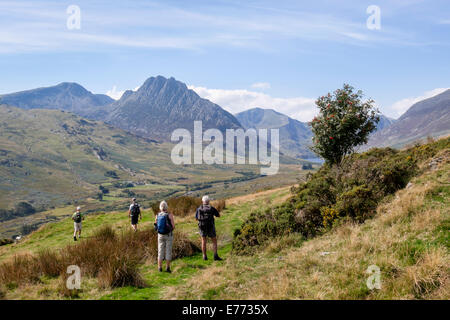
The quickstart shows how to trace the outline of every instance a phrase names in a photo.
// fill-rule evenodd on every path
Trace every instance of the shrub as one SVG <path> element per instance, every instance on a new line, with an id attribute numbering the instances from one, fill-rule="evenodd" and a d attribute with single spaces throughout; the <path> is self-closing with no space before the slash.
<path id="1" fill-rule="evenodd" d="M 323 219 L 323 223 L 324 227 L 328 228 L 332 227 L 334 222 L 339 216 L 339 214 L 337 210 L 333 208 L 327 207 L 322 207 L 320 210 Z"/>
<path id="2" fill-rule="evenodd" d="M 298 230 L 298 225 L 296 224 L 295 217 L 291 213 L 293 210 L 291 203 L 286 203 L 282 205 L 274 208 L 269 208 L 262 211 L 252 212 L 248 218 L 243 224 L 241 228 L 235 231 L 232 245 L 233 251 L 239 254 L 251 253 L 255 247 L 262 244 L 267 240 L 273 237 L 287 235 Z"/>
<path id="3" fill-rule="evenodd" d="M 372 215 L 377 205 L 377 201 L 374 199 L 374 195 L 371 189 L 363 185 L 364 186 L 355 186 L 350 190 L 343 193 L 338 196 L 334 211 L 336 212 L 336 216 L 349 217 L 358 222 L 362 222 Z"/>
<path id="4" fill-rule="evenodd" d="M 33 214 L 37 211 L 36 210 L 32 205 L 27 202 L 20 202 L 16 204 L 14 209 L 16 217 L 17 216 L 25 216 Z"/>
<path id="5" fill-rule="evenodd" d="M 109 177 L 115 179 L 119 179 L 119 176 L 118 176 L 116 171 L 110 170 L 112 171 L 109 171 L 105 172 L 105 177 Z"/>
<path id="6" fill-rule="evenodd" d="M 0 246 L 1 246 L 14 243 L 15 242 L 11 239 L 3 238 L 1 239 L 0 240 Z"/>
<path id="7" fill-rule="evenodd" d="M 419 145 L 409 149 L 400 151 L 389 148 L 379 149 L 372 149 L 365 153 L 348 156 L 339 166 L 335 165 L 325 164 L 316 172 L 308 177 L 307 181 L 291 189 L 292 196 L 286 203 L 280 206 L 262 211 L 252 212 L 239 229 L 234 231 L 233 251 L 237 253 L 251 253 L 256 246 L 264 244 L 268 239 L 284 235 L 289 232 L 299 232 L 304 238 L 311 238 L 321 233 L 342 219 L 360 223 L 373 216 L 377 206 L 383 198 L 405 187 L 412 177 L 419 172 L 418 162 L 423 161 L 450 147 L 450 138 L 446 138 L 425 146 Z"/>

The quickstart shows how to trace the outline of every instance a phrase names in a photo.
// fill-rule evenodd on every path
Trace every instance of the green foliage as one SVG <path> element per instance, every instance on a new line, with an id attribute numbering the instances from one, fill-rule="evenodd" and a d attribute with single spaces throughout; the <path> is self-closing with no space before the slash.
<path id="1" fill-rule="evenodd" d="M 234 239 L 232 245 L 233 251 L 240 254 L 251 253 L 255 247 L 263 243 L 272 237 L 277 236 L 287 235 L 291 233 L 299 231 L 294 215 L 290 214 L 294 211 L 291 203 L 287 202 L 282 205 L 272 208 L 267 209 L 262 211 L 252 212 L 248 218 L 243 224 L 241 228 L 234 231 Z"/>
<path id="2" fill-rule="evenodd" d="M 298 232 L 306 238 L 311 238 L 330 228 L 341 219 L 348 219 L 360 223 L 371 217 L 375 214 L 377 206 L 383 198 L 405 187 L 413 176 L 419 173 L 418 162 L 434 156 L 441 150 L 448 148 L 450 138 L 446 138 L 446 142 L 438 141 L 426 146 L 417 146 L 410 149 L 400 151 L 388 148 L 382 149 L 373 149 L 365 153 L 350 155 L 340 166 L 325 164 L 305 182 L 291 189 L 292 196 L 284 205 L 264 211 L 253 212 L 240 228 L 234 232 L 233 250 L 237 253 L 249 253 L 257 246 L 263 244 L 266 240 L 283 235 L 290 232 Z M 429 196 L 439 199 L 445 190 L 439 189 Z"/>
<path id="3" fill-rule="evenodd" d="M 112 171 L 109 171 L 105 172 L 105 177 L 109 177 L 115 179 L 119 179 L 119 178 L 116 171 L 110 170 Z"/>
<path id="4" fill-rule="evenodd" d="M 2 238 L 1 240 L 0 238 L 0 246 L 6 245 L 8 244 L 12 244 L 14 241 L 11 239 Z"/>
<path id="5" fill-rule="evenodd" d="M 320 212 L 323 218 L 323 223 L 324 227 L 328 228 L 332 227 L 334 222 L 338 217 L 339 215 L 337 210 L 333 208 L 327 207 L 322 207 L 321 209 L 320 207 Z"/>
<path id="6" fill-rule="evenodd" d="M 15 214 L 18 216 L 24 216 L 28 215 L 33 214 L 36 212 L 36 209 L 30 204 L 26 202 L 20 202 L 15 205 Z"/>
<path id="7" fill-rule="evenodd" d="M 373 190 L 365 185 L 360 186 L 354 186 L 352 189 L 342 193 L 343 194 L 338 195 L 334 211 L 336 212 L 336 216 L 344 216 L 349 217 L 358 222 L 362 222 L 373 214 L 377 205 L 377 202 L 374 197 Z"/>
<path id="8" fill-rule="evenodd" d="M 315 117 L 310 124 L 314 137 L 312 150 L 331 164 L 339 164 L 345 156 L 353 152 L 354 148 L 359 145 L 366 143 L 369 135 L 375 128 L 379 120 L 378 111 L 373 107 L 374 100 L 361 101 L 363 96 L 362 91 L 355 92 L 353 87 L 345 83 L 343 88 L 337 90 L 332 94 L 328 94 L 317 99 L 316 104 L 320 111 L 319 116 Z"/>
<path id="9" fill-rule="evenodd" d="M 4 221 L 16 218 L 17 217 L 22 217 L 26 216 L 31 215 L 37 212 L 37 211 L 32 205 L 27 202 L 19 202 L 13 207 L 15 208 L 10 210 L 0 209 L 0 221 Z"/>

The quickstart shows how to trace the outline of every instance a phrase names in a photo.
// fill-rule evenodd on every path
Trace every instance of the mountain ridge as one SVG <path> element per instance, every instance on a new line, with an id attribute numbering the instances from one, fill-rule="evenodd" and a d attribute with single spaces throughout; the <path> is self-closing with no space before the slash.
<path id="1" fill-rule="evenodd" d="M 279 129 L 280 145 L 280 151 L 284 154 L 299 159 L 307 159 L 318 158 L 308 147 L 312 144 L 312 133 L 308 125 L 272 109 L 252 108 L 236 114 L 236 117 L 246 129 L 252 128 L 257 129 L 265 128 L 266 129 Z"/>
<path id="2" fill-rule="evenodd" d="M 95 94 L 89 91 L 77 83 L 73 82 L 63 82 L 54 86 L 31 89 L 8 94 L 4 94 L 0 96 L 0 104 L 4 104 L 21 108 L 26 110 L 35 109 L 54 109 L 72 112 L 83 116 L 89 114 L 95 109 L 112 103 L 115 100 L 104 94 Z"/>
<path id="3" fill-rule="evenodd" d="M 401 147 L 409 143 L 423 139 L 429 136 L 436 138 L 450 134 L 450 89 L 435 96 L 418 102 L 414 104 L 401 116 L 391 125 L 375 133 L 370 139 L 366 148 L 375 147 L 384 147 L 388 146 L 397 147 Z"/>

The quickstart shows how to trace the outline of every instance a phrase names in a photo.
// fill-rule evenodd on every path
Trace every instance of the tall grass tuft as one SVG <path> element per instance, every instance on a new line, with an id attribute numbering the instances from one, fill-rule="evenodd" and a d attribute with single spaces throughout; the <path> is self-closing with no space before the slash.
<path id="1" fill-rule="evenodd" d="M 80 267 L 82 277 L 96 277 L 101 288 L 128 286 L 145 287 L 145 283 L 141 276 L 139 269 L 140 265 L 146 262 L 153 263 L 157 261 L 157 233 L 151 229 L 139 231 L 138 233 L 128 232 L 118 234 L 109 226 L 105 226 L 96 231 L 93 237 L 84 239 L 78 243 L 56 251 L 46 250 L 41 251 L 35 255 L 28 255 L 16 256 L 11 260 L 0 265 L 0 285 L 19 285 L 27 283 L 39 282 L 41 276 L 60 277 L 61 281 L 58 292 L 65 297 L 75 298 L 78 293 L 65 289 L 67 266 L 74 265 Z M 174 259 L 191 255 L 200 251 L 199 247 L 188 239 L 186 235 L 177 231 L 174 235 Z"/>

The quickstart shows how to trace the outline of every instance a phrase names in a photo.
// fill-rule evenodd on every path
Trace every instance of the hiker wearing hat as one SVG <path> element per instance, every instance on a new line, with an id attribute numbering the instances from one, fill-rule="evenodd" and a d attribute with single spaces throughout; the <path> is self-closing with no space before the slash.
<path id="1" fill-rule="evenodd" d="M 135 232 L 138 231 L 138 221 L 142 219 L 140 207 L 136 200 L 136 198 L 133 198 L 129 209 L 128 214 L 131 219 L 131 225 L 133 229 Z"/>
<path id="2" fill-rule="evenodd" d="M 74 241 L 78 241 L 77 240 L 77 232 L 79 236 L 78 237 L 81 238 L 82 224 L 82 220 L 86 219 L 85 218 L 83 214 L 81 212 L 81 207 L 77 207 L 76 212 L 72 215 L 72 219 L 74 222 L 74 236 L 73 234 Z"/>

